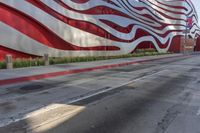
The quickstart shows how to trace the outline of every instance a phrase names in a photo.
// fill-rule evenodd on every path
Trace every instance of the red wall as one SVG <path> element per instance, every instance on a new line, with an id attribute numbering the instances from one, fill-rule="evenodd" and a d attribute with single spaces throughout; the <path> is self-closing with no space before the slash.
<path id="1" fill-rule="evenodd" d="M 169 49 L 169 52 L 179 53 L 181 50 L 181 36 L 177 36 L 173 38 L 171 45 Z"/>
<path id="2" fill-rule="evenodd" d="M 14 59 L 19 58 L 28 58 L 32 57 L 33 58 L 38 57 L 33 55 L 23 53 L 18 51 L 13 50 L 2 46 L 0 46 L 0 59 L 1 61 L 4 60 L 6 55 L 12 55 L 12 56 Z"/>
<path id="3" fill-rule="evenodd" d="M 200 51 L 200 37 L 198 37 L 196 43 L 195 51 Z"/>

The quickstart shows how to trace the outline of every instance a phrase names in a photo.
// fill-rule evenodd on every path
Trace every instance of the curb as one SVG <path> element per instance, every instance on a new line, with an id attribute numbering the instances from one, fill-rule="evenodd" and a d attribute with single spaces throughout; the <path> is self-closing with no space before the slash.
<path id="1" fill-rule="evenodd" d="M 127 62 L 115 64 L 99 66 L 95 67 L 87 68 L 78 69 L 62 71 L 49 73 L 42 74 L 29 76 L 19 77 L 15 78 L 7 79 L 0 80 L 0 86 L 14 84 L 25 82 L 37 80 L 49 78 L 51 78 L 55 77 L 68 75 L 73 74 L 81 73 L 85 72 L 89 72 L 99 70 L 112 68 L 125 66 L 132 65 L 137 63 L 141 63 L 153 61 L 164 59 L 180 57 L 186 57 L 183 55 L 179 55 L 175 56 L 165 57 L 153 59 L 146 59 L 137 61 Z"/>

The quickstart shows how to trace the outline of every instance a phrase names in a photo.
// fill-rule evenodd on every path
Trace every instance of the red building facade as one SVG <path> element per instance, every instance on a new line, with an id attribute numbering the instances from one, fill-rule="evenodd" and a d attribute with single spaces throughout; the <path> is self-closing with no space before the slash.
<path id="1" fill-rule="evenodd" d="M 0 30 L 0 60 L 2 60 L 6 54 L 10 54 L 16 58 L 25 58 L 41 56 L 48 54 L 53 57 L 70 56 L 98 56 L 127 54 L 132 52 L 138 48 L 154 48 L 160 52 L 168 52 L 166 51 L 180 52 L 189 46 L 184 43 L 183 39 L 188 17 L 192 18 L 192 24 L 187 31 L 188 41 L 185 41 L 191 43 L 191 39 L 196 40 L 197 44 L 192 44 L 194 48 L 196 46 L 196 50 L 200 50 L 198 35 L 199 37 L 199 30 L 195 8 L 190 0 L 175 0 L 171 1 L 161 0 L 125 0 L 115 1 L 117 0 L 19 0 L 1 0 L 0 5 Z"/>

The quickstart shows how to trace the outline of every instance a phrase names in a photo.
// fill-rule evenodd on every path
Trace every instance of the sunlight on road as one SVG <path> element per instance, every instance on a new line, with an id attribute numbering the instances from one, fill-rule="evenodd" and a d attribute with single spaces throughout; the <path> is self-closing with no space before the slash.
<path id="1" fill-rule="evenodd" d="M 28 126 L 29 124 L 28 132 L 36 133 L 41 132 L 39 133 L 44 132 L 50 130 L 56 127 L 64 122 L 66 122 L 83 111 L 86 108 L 83 106 L 72 105 L 60 104 L 53 104 L 46 106 L 46 107 L 33 112 L 28 114 L 26 117 L 28 118 L 27 120 Z"/>

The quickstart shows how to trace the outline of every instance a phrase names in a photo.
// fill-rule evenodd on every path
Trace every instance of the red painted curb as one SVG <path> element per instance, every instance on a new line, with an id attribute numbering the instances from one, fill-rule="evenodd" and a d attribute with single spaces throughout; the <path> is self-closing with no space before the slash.
<path id="1" fill-rule="evenodd" d="M 84 72 L 88 72 L 97 70 L 106 69 L 112 68 L 125 66 L 134 64 L 139 63 L 152 61 L 164 59 L 171 58 L 180 57 L 183 55 L 179 55 L 177 56 L 169 57 L 165 57 L 153 59 L 149 59 L 137 61 L 128 62 L 115 64 L 99 66 L 95 67 L 79 69 L 72 70 L 68 70 L 64 71 L 56 72 L 49 73 L 36 75 L 21 77 L 8 79 L 0 80 L 0 86 L 5 85 L 18 83 L 31 81 L 38 80 L 42 79 L 55 77 L 67 75 L 72 74 L 80 73 Z"/>

